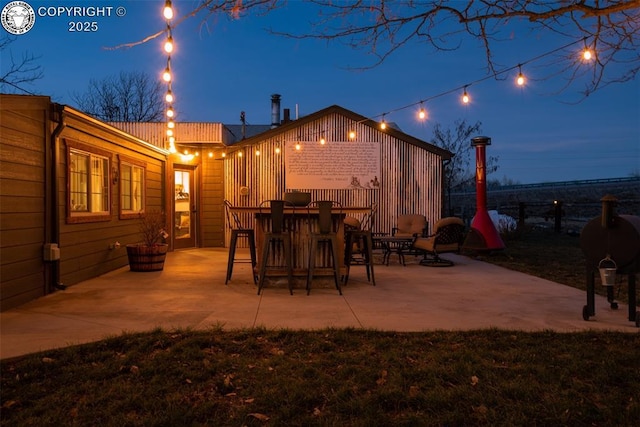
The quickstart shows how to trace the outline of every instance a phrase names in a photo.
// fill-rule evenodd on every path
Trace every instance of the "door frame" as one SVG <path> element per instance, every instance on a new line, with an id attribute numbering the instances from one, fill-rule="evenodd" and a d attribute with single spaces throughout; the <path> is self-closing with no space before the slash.
<path id="1" fill-rule="evenodd" d="M 171 211 L 172 212 L 171 219 L 172 227 L 173 231 L 172 235 L 173 249 L 183 249 L 199 247 L 200 243 L 199 235 L 200 225 L 200 213 L 201 209 L 200 190 L 200 175 L 199 177 L 200 168 L 196 165 L 174 163 L 172 168 Z M 191 237 L 187 239 L 176 239 L 176 233 L 175 218 L 176 213 L 175 182 L 176 172 L 185 171 L 190 172 L 190 193 L 189 197 L 190 209 L 190 229 Z"/>

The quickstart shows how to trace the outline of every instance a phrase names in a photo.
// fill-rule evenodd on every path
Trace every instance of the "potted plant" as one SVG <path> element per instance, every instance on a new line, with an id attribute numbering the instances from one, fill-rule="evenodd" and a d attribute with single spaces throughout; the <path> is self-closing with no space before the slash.
<path id="1" fill-rule="evenodd" d="M 131 271 L 159 271 L 163 270 L 166 254 L 168 250 L 168 244 L 164 242 L 168 236 L 166 230 L 166 215 L 162 212 L 156 210 L 140 214 L 140 232 L 143 239 L 140 243 L 127 245 L 127 253 Z"/>

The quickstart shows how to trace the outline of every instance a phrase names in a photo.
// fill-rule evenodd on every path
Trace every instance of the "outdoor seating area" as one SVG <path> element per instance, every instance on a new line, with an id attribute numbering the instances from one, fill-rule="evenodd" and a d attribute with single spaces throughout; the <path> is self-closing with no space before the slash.
<path id="1" fill-rule="evenodd" d="M 309 200 L 309 193 L 288 193 L 286 200 L 265 200 L 258 206 L 234 206 L 225 200 L 229 225 L 232 232 L 229 253 L 226 283 L 230 280 L 234 262 L 235 256 L 238 237 L 246 237 L 249 241 L 250 260 L 260 295 L 265 286 L 277 285 L 280 279 L 285 278 L 290 295 L 302 281 L 308 295 L 316 282 L 325 285 L 331 282 L 340 295 L 347 284 L 354 267 L 362 266 L 368 282 L 375 287 L 375 264 L 390 266 L 393 256 L 397 254 L 397 264 L 407 266 L 407 257 L 412 256 L 425 266 L 452 266 L 452 262 L 440 257 L 441 253 L 452 252 L 459 253 L 464 238 L 465 226 L 462 220 L 456 217 L 444 218 L 436 222 L 433 236 L 428 234 L 428 221 L 424 215 L 416 214 L 399 215 L 396 226 L 388 233 L 372 231 L 378 208 L 376 203 L 366 207 L 343 206 L 340 202 L 328 200 Z M 240 223 L 240 213 L 249 214 L 253 217 L 253 229 L 248 229 Z"/>

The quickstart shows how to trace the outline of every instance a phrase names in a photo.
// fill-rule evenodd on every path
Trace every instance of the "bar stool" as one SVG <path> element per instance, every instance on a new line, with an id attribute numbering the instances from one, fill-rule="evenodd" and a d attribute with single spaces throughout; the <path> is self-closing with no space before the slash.
<path id="1" fill-rule="evenodd" d="M 314 275 L 315 263 L 318 246 L 328 244 L 328 248 L 331 253 L 332 264 L 336 288 L 342 296 L 342 291 L 340 285 L 339 273 L 338 250 L 337 233 L 340 226 L 340 221 L 332 221 L 332 213 L 337 213 L 340 219 L 342 215 L 342 206 L 339 202 L 329 201 L 315 201 L 307 204 L 310 241 L 310 245 L 307 280 L 306 286 L 307 294 L 309 296 L 311 283 Z M 314 225 L 315 209 L 318 213 L 317 228 L 314 229 Z"/>
<path id="2" fill-rule="evenodd" d="M 255 242 L 255 234 L 253 229 L 243 227 L 237 213 L 232 211 L 233 206 L 228 200 L 224 200 L 224 202 L 228 225 L 231 230 L 231 236 L 226 277 L 225 284 L 230 280 L 231 280 L 234 263 L 246 263 L 251 262 L 253 279 L 255 285 L 257 282 L 257 277 L 254 269 L 255 269 L 257 262 Z M 237 258 L 235 257 L 238 238 L 245 238 L 248 240 L 250 252 L 250 259 L 244 258 Z"/>
<path id="3" fill-rule="evenodd" d="M 288 279 L 289 294 L 293 295 L 292 240 L 289 227 L 286 222 L 284 213 L 285 205 L 295 216 L 295 206 L 292 204 L 283 200 L 268 200 L 262 202 L 259 206 L 259 216 L 258 221 L 261 225 L 263 232 L 262 256 L 259 271 L 258 296 L 263 288 L 268 265 L 269 255 L 273 248 L 272 256 L 275 260 L 277 254 L 276 251 L 281 246 L 283 250 Z"/>
<path id="4" fill-rule="evenodd" d="M 346 272 L 343 283 L 346 287 L 349 277 L 350 269 L 351 265 L 364 265 L 366 269 L 367 279 L 375 286 L 372 230 L 373 218 L 377 210 L 377 204 L 373 203 L 364 218 L 357 224 L 345 224 L 345 262 Z"/>

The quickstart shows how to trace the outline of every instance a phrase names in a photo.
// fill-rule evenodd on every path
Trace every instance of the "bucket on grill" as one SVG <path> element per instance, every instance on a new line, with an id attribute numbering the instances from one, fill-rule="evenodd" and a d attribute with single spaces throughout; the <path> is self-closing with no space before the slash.
<path id="1" fill-rule="evenodd" d="M 617 266 L 614 260 L 607 256 L 600 261 L 598 267 L 601 279 L 602 285 L 605 286 L 614 286 L 616 277 Z"/>

